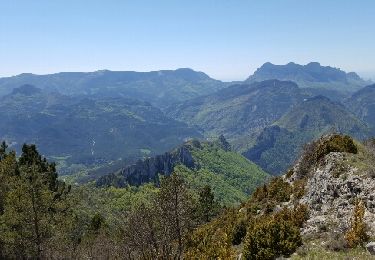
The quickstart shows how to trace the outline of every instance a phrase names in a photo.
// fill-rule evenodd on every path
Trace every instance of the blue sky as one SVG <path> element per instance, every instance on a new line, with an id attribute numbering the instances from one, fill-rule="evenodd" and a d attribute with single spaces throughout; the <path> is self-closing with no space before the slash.
<path id="1" fill-rule="evenodd" d="M 101 69 L 145 71 L 188 67 L 205 72 L 215 78 L 226 80 L 243 80 L 263 63 L 269 61 L 276 64 L 284 64 L 292 61 L 303 64 L 314 61 L 351 71 L 355 71 L 366 77 L 375 77 L 375 1 L 371 0 L 227 0 L 136 0 L 132 1 L 122 0 L 32 0 L 0 0 L 0 76 L 8 76 L 26 72 L 42 74 L 63 71 L 92 71 Z"/>

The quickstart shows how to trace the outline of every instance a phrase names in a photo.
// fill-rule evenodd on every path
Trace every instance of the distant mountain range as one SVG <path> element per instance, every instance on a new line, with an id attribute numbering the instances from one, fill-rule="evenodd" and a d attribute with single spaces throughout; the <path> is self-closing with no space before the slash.
<path id="1" fill-rule="evenodd" d="M 19 151 L 21 146 L 24 142 L 37 144 L 42 153 L 55 160 L 70 164 L 75 163 L 96 164 L 119 159 L 140 158 L 154 154 L 161 153 L 178 145 L 182 142 L 192 137 L 200 137 L 199 133 L 185 124 L 166 117 L 159 109 L 146 102 L 120 97 L 115 98 L 107 97 L 96 98 L 90 97 L 70 97 L 57 93 L 48 93 L 31 85 L 23 85 L 0 99 L 0 113 L 4 116 L 0 122 L 0 139 L 6 141 Z"/>
<path id="2" fill-rule="evenodd" d="M 56 91 L 66 95 L 93 95 L 115 97 L 119 96 L 124 97 L 133 98 L 149 102 L 157 106 L 162 107 L 174 102 L 181 101 L 196 97 L 202 95 L 211 93 L 227 86 L 228 84 L 211 78 L 203 72 L 199 72 L 185 68 L 174 70 L 165 70 L 149 72 L 117 71 L 111 71 L 105 70 L 93 72 L 63 72 L 49 75 L 21 74 L 17 76 L 4 78 L 0 78 L 0 96 L 8 94 L 15 88 L 25 84 L 31 84 L 49 92 Z"/>
<path id="3" fill-rule="evenodd" d="M 163 153 L 192 137 L 214 139 L 221 135 L 228 139 L 235 151 L 242 152 L 272 174 L 280 173 L 294 161 L 302 145 L 323 133 L 334 129 L 361 138 L 371 135 L 375 126 L 375 85 L 365 86 L 367 82 L 352 72 L 347 73 L 339 69 L 313 62 L 306 65 L 291 63 L 283 65 L 264 64 L 244 82 L 226 83 L 211 78 L 204 73 L 188 69 L 167 70 L 148 72 L 97 71 L 84 73 L 78 72 L 68 72 L 45 75 L 22 74 L 14 77 L 0 78 L 0 112 L 4 115 L 0 127 L 0 139 L 5 140 L 18 150 L 23 142 L 36 143 L 42 153 L 64 166 L 81 165 L 102 165 L 108 162 L 121 159 L 124 163 L 114 163 L 109 169 L 132 162 L 138 159 Z M 96 172 L 103 174 L 103 169 Z"/>
<path id="4" fill-rule="evenodd" d="M 334 90 L 341 92 L 354 92 L 370 83 L 362 79 L 354 72 L 347 73 L 339 69 L 328 66 L 322 66 L 317 62 L 312 62 L 305 65 L 301 65 L 291 62 L 285 65 L 277 65 L 267 62 L 255 71 L 255 73 L 248 78 L 246 82 L 262 81 L 271 79 L 275 79 L 292 81 L 298 84 L 299 87 L 304 88 L 318 88 Z"/>

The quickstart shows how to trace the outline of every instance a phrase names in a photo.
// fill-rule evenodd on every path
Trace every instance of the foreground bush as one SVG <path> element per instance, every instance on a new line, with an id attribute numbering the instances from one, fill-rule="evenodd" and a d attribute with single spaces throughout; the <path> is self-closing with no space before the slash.
<path id="1" fill-rule="evenodd" d="M 275 219 L 269 219 L 255 224 L 255 225 L 248 230 L 244 243 L 244 249 L 243 254 L 245 259 L 274 259 L 280 256 L 289 256 L 296 251 L 296 250 L 302 243 L 299 228 L 289 221 L 279 221 Z"/>
<path id="2" fill-rule="evenodd" d="M 345 238 L 347 242 L 349 247 L 355 247 L 359 245 L 361 245 L 365 242 L 368 241 L 369 238 L 366 232 L 366 226 L 364 222 L 365 207 L 362 201 L 357 201 L 354 210 L 353 215 L 351 221 L 351 225 L 350 229 L 346 232 Z"/>
<path id="3" fill-rule="evenodd" d="M 337 134 L 331 134 L 333 135 L 324 136 L 319 139 L 308 144 L 304 147 L 299 166 L 297 171 L 297 175 L 301 178 L 305 176 L 309 171 L 313 165 L 317 163 L 327 155 L 332 152 L 343 152 L 357 154 L 358 150 L 353 140 L 350 136 Z"/>

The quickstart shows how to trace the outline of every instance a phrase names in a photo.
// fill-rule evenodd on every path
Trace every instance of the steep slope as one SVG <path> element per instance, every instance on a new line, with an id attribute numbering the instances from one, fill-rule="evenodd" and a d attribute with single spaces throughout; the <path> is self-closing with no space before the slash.
<path id="1" fill-rule="evenodd" d="M 300 181 L 304 182 L 304 192 L 300 199 L 301 203 L 308 205 L 310 212 L 310 216 L 302 232 L 305 233 L 319 232 L 323 233 L 319 225 L 329 225 L 329 232 L 335 233 L 336 232 L 343 233 L 349 229 L 350 219 L 357 199 L 363 202 L 367 211 L 364 219 L 367 224 L 369 234 L 375 235 L 375 197 L 374 192 L 375 184 L 374 165 L 375 159 L 374 140 L 368 141 L 363 144 L 358 142 L 351 141 L 350 137 L 341 137 L 333 135 L 328 135 L 321 138 L 313 143 L 309 144 L 308 148 L 294 167 L 284 178 L 291 183 Z M 325 150 L 318 160 L 312 160 L 311 155 L 321 153 L 323 146 L 331 148 Z M 343 147 L 345 141 L 345 149 L 339 147 Z"/>
<path id="2" fill-rule="evenodd" d="M 0 104 L 0 113 L 4 115 L 0 123 L 0 139 L 8 141 L 18 152 L 23 143 L 36 143 L 43 154 L 53 159 L 69 164 L 73 163 L 96 164 L 118 159 L 139 158 L 151 154 L 157 154 L 168 150 L 191 137 L 200 137 L 198 133 L 184 124 L 166 117 L 160 110 L 145 102 L 124 98 L 72 98 L 56 93 L 46 93 L 32 86 L 24 86 L 14 89 L 12 93 L 2 98 Z"/>
<path id="3" fill-rule="evenodd" d="M 312 62 L 305 65 L 301 65 L 291 62 L 285 65 L 275 65 L 268 62 L 263 65 L 255 71 L 256 72 L 245 81 L 250 82 L 261 81 L 271 79 L 287 80 L 295 82 L 302 88 L 309 88 L 328 89 L 343 92 L 354 92 L 369 83 L 362 79 L 354 72 L 347 73 L 339 69 L 327 66 L 322 66 L 317 62 Z M 324 94 L 323 92 L 318 94 Z"/>
<path id="4" fill-rule="evenodd" d="M 268 172 L 274 174 L 279 174 L 285 171 L 295 161 L 301 150 L 304 143 L 308 142 L 316 138 L 325 133 L 336 132 L 350 134 L 360 139 L 368 137 L 372 130 L 363 122 L 345 109 L 341 104 L 333 102 L 327 98 L 322 96 L 317 96 L 306 100 L 293 108 L 271 126 L 264 129 L 258 137 L 254 146 L 244 153 L 244 156 L 255 162 Z"/>
<path id="5" fill-rule="evenodd" d="M 375 183 L 374 167 L 375 159 L 374 140 L 362 144 L 347 136 L 333 134 L 323 136 L 316 141 L 308 144 L 297 164 L 289 171 L 285 175 L 271 179 L 269 183 L 258 187 L 248 200 L 238 208 L 233 210 L 229 209 L 209 223 L 200 227 L 194 231 L 187 249 L 187 254 L 193 258 L 208 258 L 218 255 L 222 256 L 227 255 L 247 259 L 275 259 L 282 256 L 294 259 L 344 259 L 351 256 L 355 259 L 372 259 L 369 252 L 360 247 L 356 248 L 375 236 L 375 199 L 374 195 Z M 363 211 L 357 210 L 361 207 Z"/>
<path id="6" fill-rule="evenodd" d="M 175 171 L 177 171 L 184 175 L 192 187 L 197 188 L 202 187 L 207 184 L 211 186 L 215 194 L 222 203 L 227 204 L 236 204 L 244 200 L 254 189 L 258 185 L 264 182 L 269 176 L 257 166 L 239 154 L 229 150 L 228 144 L 223 137 L 219 141 L 213 142 L 200 142 L 196 140 L 187 142 L 173 150 L 164 154 L 142 160 L 115 173 L 100 178 L 96 181 L 97 186 L 105 186 L 112 185 L 122 187 L 129 185 L 140 185 L 149 182 L 158 182 L 159 178 L 159 174 L 164 175 L 168 175 Z"/>
<path id="7" fill-rule="evenodd" d="M 192 126 L 196 126 L 202 129 L 206 137 L 217 136 L 223 134 L 234 144 L 235 148 L 239 148 L 248 137 L 254 135 L 273 122 L 278 119 L 293 105 L 303 100 L 299 89 L 295 83 L 275 80 L 270 80 L 248 85 L 235 85 L 219 91 L 213 94 L 193 99 L 176 105 L 170 106 L 167 110 L 167 115 L 179 120 L 187 123 Z"/>
<path id="8" fill-rule="evenodd" d="M 360 118 L 372 126 L 375 127 L 375 84 L 366 87 L 358 91 L 351 96 L 345 103 L 350 110 L 354 113 Z"/>
<path id="9" fill-rule="evenodd" d="M 221 88 L 226 86 L 226 84 L 211 78 L 202 72 L 197 72 L 190 69 L 178 69 L 176 70 L 167 70 L 148 72 L 116 71 L 110 71 L 106 70 L 86 73 L 76 72 L 63 72 L 55 74 L 45 75 L 23 74 L 17 76 L 5 78 L 0 78 L 0 96 L 10 93 L 14 88 L 24 84 L 32 84 L 48 91 L 57 91 L 63 94 L 70 95 L 101 95 L 118 97 L 123 96 L 150 102 L 154 105 L 163 107 L 171 103 L 181 101 L 202 95 L 211 93 Z"/>

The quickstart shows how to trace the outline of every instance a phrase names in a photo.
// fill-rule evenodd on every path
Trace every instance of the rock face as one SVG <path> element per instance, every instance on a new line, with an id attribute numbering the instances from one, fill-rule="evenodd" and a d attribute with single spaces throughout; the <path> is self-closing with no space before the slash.
<path id="1" fill-rule="evenodd" d="M 144 161 L 139 161 L 134 165 L 128 167 L 122 170 L 120 174 L 122 175 L 127 183 L 131 185 L 137 185 L 157 179 L 157 174 L 168 175 L 173 171 L 174 167 L 178 164 L 182 164 L 190 168 L 194 167 L 194 161 L 190 152 L 185 146 L 182 146 L 177 149 L 171 153 L 167 153 L 147 159 Z"/>
<path id="2" fill-rule="evenodd" d="M 193 168 L 195 164 L 194 160 L 190 151 L 186 145 L 182 145 L 174 150 L 154 157 L 148 158 L 144 160 L 140 160 L 136 163 L 125 168 L 114 174 L 104 176 L 97 181 L 97 186 L 102 186 L 113 185 L 117 186 L 134 185 L 138 186 L 144 183 L 155 181 L 157 180 L 158 174 L 167 175 L 171 174 L 175 166 L 179 164 L 182 164 L 189 168 Z"/>
<path id="3" fill-rule="evenodd" d="M 302 190 L 298 198 L 292 198 L 291 201 L 307 205 L 309 210 L 309 218 L 305 223 L 300 232 L 304 235 L 317 235 L 325 233 L 338 234 L 345 234 L 350 227 L 355 205 L 359 202 L 363 203 L 365 208 L 364 219 L 367 234 L 372 238 L 375 234 L 375 175 L 373 175 L 375 162 L 375 152 L 372 142 L 361 143 L 354 141 L 351 137 L 335 134 L 322 137 L 306 146 L 302 155 L 297 164 L 283 177 L 287 182 L 295 184 L 301 183 Z"/>
<path id="4" fill-rule="evenodd" d="M 308 179 L 305 189 L 305 194 L 299 202 L 309 205 L 310 213 L 310 217 L 305 226 L 303 233 L 317 232 L 321 229 L 328 229 L 335 232 L 345 232 L 349 227 L 352 214 L 355 202 L 358 199 L 363 201 L 366 207 L 365 220 L 370 235 L 375 235 L 375 179 L 362 172 L 356 168 L 349 167 L 340 168 L 342 161 L 346 160 L 344 153 L 329 153 L 324 160 L 321 166 L 315 169 L 314 175 Z M 338 175 L 338 167 L 342 171 Z"/>

